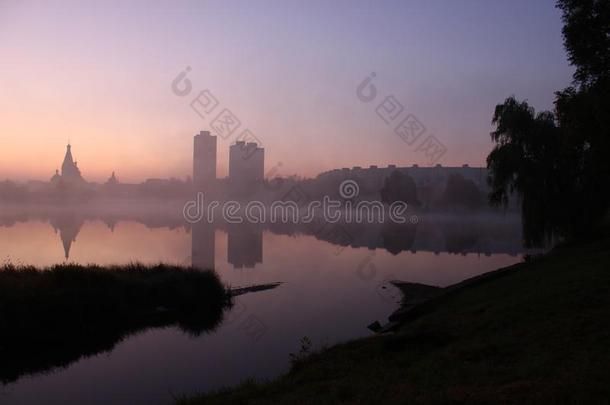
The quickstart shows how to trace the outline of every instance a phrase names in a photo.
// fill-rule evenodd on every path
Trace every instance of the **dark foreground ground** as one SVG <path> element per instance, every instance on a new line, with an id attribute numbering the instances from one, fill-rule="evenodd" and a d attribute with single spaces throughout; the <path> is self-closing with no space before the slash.
<path id="1" fill-rule="evenodd" d="M 8 265 L 0 266 L 0 382 L 7 383 L 32 373 L 48 372 L 58 367 L 64 367 L 81 358 L 110 350 L 125 337 L 152 327 L 177 326 L 194 336 L 212 330 L 221 323 L 224 310 L 231 306 L 232 293 L 221 282 L 216 273 L 165 265 L 149 266 L 135 265 L 103 267 L 94 266 L 60 265 L 42 269 Z"/>
<path id="2" fill-rule="evenodd" d="M 592 242 L 557 248 L 546 256 L 496 272 L 482 279 L 446 291 L 403 316 L 397 332 L 342 344 L 296 361 L 289 373 L 272 382 L 248 382 L 238 387 L 177 401 L 182 404 L 284 404 L 371 403 L 607 403 L 610 397 L 610 238 Z"/>

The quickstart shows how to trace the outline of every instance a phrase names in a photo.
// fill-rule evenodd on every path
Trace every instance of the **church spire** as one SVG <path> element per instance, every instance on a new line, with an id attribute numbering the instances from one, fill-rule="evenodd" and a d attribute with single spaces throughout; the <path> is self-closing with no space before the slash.
<path id="1" fill-rule="evenodd" d="M 66 180 L 70 181 L 71 180 L 80 180 L 82 179 L 80 171 L 77 166 L 77 165 L 72 156 L 71 147 L 70 143 L 68 143 L 66 148 L 66 152 L 62 166 L 62 177 Z"/>
<path id="2" fill-rule="evenodd" d="M 71 146 L 68 142 L 63 164 L 66 165 L 67 163 L 69 164 L 73 164 L 73 159 L 71 151 Z"/>

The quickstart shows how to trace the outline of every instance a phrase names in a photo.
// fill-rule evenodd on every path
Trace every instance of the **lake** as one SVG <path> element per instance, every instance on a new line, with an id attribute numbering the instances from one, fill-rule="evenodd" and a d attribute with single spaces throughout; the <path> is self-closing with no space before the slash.
<path id="1" fill-rule="evenodd" d="M 521 224 L 516 214 L 421 214 L 417 223 L 391 227 L 383 225 L 340 226 L 324 224 L 319 228 L 282 224 L 263 225 L 190 223 L 183 221 L 179 205 L 150 203 L 137 206 L 89 207 L 4 207 L 0 213 L 0 261 L 41 266 L 65 262 L 108 264 L 169 262 L 206 268 L 214 267 L 224 282 L 233 287 L 280 282 L 274 289 L 240 295 L 220 326 L 204 335 L 193 337 L 175 328 L 151 329 L 126 337 L 110 350 L 43 373 L 22 376 L 16 381 L 0 386 L 0 402 L 4 404 L 24 404 L 40 402 L 70 404 L 95 403 L 169 403 L 175 395 L 199 392 L 239 383 L 249 378 L 274 378 L 290 368 L 290 353 L 299 352 L 301 337 L 310 337 L 314 349 L 372 334 L 366 326 L 377 320 L 383 324 L 400 303 L 400 294 L 388 281 L 399 280 L 439 286 L 446 286 L 476 275 L 521 261 L 526 252 L 521 245 Z"/>

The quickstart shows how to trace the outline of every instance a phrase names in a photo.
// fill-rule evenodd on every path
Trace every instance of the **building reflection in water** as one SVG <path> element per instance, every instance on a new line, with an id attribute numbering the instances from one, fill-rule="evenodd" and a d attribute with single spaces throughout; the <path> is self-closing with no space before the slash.
<path id="1" fill-rule="evenodd" d="M 438 253 L 491 255 L 496 254 L 514 255 L 538 252 L 523 248 L 521 236 L 521 225 L 518 217 L 507 217 L 499 215 L 484 215 L 468 217 L 432 215 L 415 224 L 328 224 L 329 232 L 321 232 L 301 224 L 233 224 L 221 223 L 211 224 L 204 220 L 188 226 L 180 216 L 168 216 L 153 212 L 105 213 L 61 210 L 51 213 L 42 211 L 29 213 L 0 212 L 0 226 L 10 228 L 21 222 L 36 221 L 48 222 L 59 236 L 66 260 L 69 260 L 79 233 L 86 222 L 100 220 L 112 231 L 122 221 L 141 223 L 150 229 L 165 227 L 171 229 L 190 228 L 192 237 L 191 260 L 193 266 L 202 269 L 215 268 L 215 230 L 220 229 L 227 232 L 227 261 L 235 268 L 252 268 L 263 262 L 263 230 L 277 235 L 309 235 L 337 246 L 354 248 L 383 249 L 394 255 L 407 251 L 414 253 L 421 251 Z M 336 228 L 342 231 L 331 231 Z"/>
<path id="2" fill-rule="evenodd" d="M 263 245 L 262 228 L 249 226 L 235 227 L 231 226 L 228 230 L 228 255 L 227 259 L 228 263 L 232 264 L 234 268 L 253 268 L 257 264 L 262 263 L 263 259 Z"/>
<path id="3" fill-rule="evenodd" d="M 192 224 L 191 232 L 192 240 L 192 253 L 191 251 L 192 266 L 201 269 L 215 269 L 215 229 L 214 224 L 208 223 L 205 221 L 199 221 L 199 222 Z"/>
<path id="4" fill-rule="evenodd" d="M 58 232 L 64 248 L 65 259 L 69 260 L 71 247 L 73 242 L 76 242 L 76 238 L 84 223 L 84 218 L 67 213 L 66 214 L 52 217 L 49 222 L 57 234 Z"/>

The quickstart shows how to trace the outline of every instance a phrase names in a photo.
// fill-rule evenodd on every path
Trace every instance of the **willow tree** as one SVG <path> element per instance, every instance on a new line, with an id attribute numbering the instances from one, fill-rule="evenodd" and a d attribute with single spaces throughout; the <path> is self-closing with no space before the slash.
<path id="1" fill-rule="evenodd" d="M 529 245 L 542 243 L 551 233 L 571 237 L 581 237 L 589 233 L 602 222 L 610 206 L 610 113 L 610 10 L 610 0 L 557 0 L 557 6 L 562 13 L 564 45 L 570 62 L 575 68 L 573 85 L 556 93 L 554 113 L 546 111 L 537 114 L 526 102 L 519 102 L 512 97 L 496 107 L 492 121 L 496 128 L 491 136 L 496 145 L 487 160 L 490 177 L 490 202 L 495 205 L 506 204 L 510 195 L 515 194 L 521 198 L 525 241 Z"/>
<path id="2" fill-rule="evenodd" d="M 560 153 L 561 136 L 552 113 L 547 111 L 536 114 L 534 109 L 525 101 L 521 102 L 510 96 L 505 102 L 496 106 L 492 122 L 496 128 L 491 134 L 491 138 L 496 144 L 486 160 L 490 175 L 488 181 L 491 188 L 489 198 L 492 205 L 507 205 L 512 195 L 520 199 L 521 204 L 525 243 L 530 246 L 543 244 L 545 239 L 559 230 L 556 223 L 557 199 L 560 188 L 555 181 L 561 170 Z"/>

